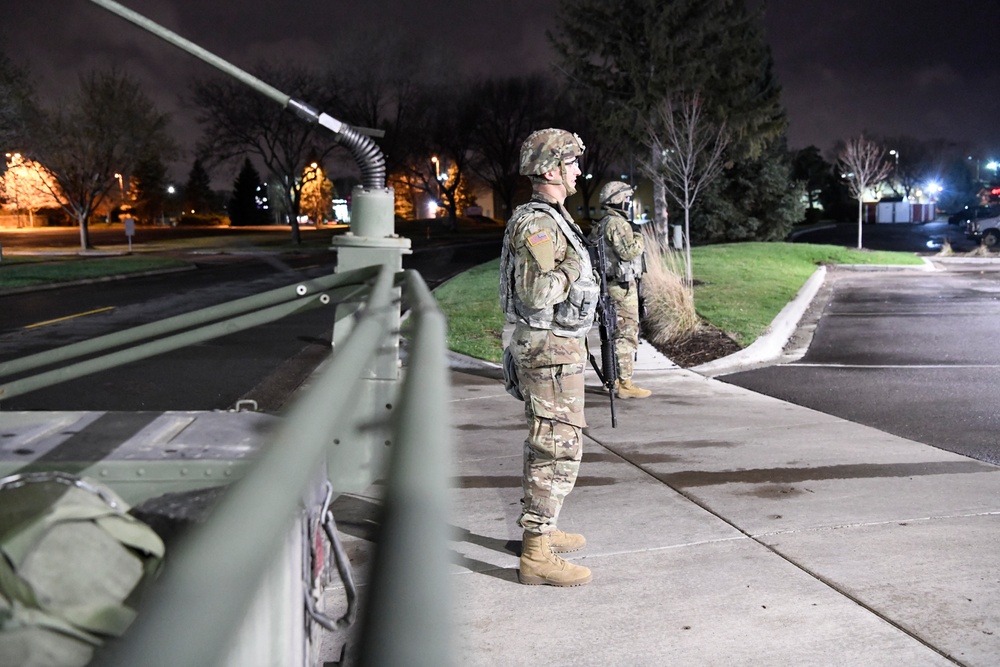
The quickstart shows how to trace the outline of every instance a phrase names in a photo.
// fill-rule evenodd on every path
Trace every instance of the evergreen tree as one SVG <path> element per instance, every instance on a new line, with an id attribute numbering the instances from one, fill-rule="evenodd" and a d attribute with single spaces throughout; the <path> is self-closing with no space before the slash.
<path id="1" fill-rule="evenodd" d="M 803 186 L 791 179 L 791 164 L 782 142 L 770 143 L 759 156 L 735 164 L 707 195 L 692 224 L 694 238 L 701 241 L 718 242 L 745 241 L 749 240 L 774 241 L 783 240 L 791 230 L 792 226 L 803 219 Z"/>
<path id="2" fill-rule="evenodd" d="M 259 173 L 255 168 L 249 158 L 246 158 L 242 167 L 234 182 L 232 195 L 228 202 L 227 207 L 231 225 L 237 226 L 258 225 L 267 224 L 269 219 L 265 211 L 261 209 L 258 201 L 262 191 L 262 183 Z"/>
<path id="3" fill-rule="evenodd" d="M 184 197 L 184 203 L 185 213 L 206 214 L 214 211 L 216 198 L 215 194 L 211 188 L 211 179 L 200 159 L 196 159 L 191 168 L 185 188 Z"/>
<path id="4" fill-rule="evenodd" d="M 754 162 L 780 145 L 788 122 L 780 105 L 780 89 L 773 75 L 770 50 L 763 39 L 759 11 L 748 11 L 744 0 L 560 0 L 559 29 L 552 40 L 580 104 L 606 127 L 610 136 L 626 136 L 637 149 L 643 142 L 643 132 L 652 118 L 652 112 L 662 100 L 680 95 L 698 95 L 705 102 L 704 117 L 708 123 L 724 122 L 731 139 L 725 157 L 734 168 L 742 162 Z M 716 184 L 715 191 L 723 194 L 741 189 L 728 187 L 726 180 L 742 177 L 727 168 Z M 741 201 L 733 199 L 727 206 L 750 215 Z M 727 221 L 739 219 L 737 214 L 724 216 Z M 711 204 L 706 197 L 701 206 Z"/>
<path id="5" fill-rule="evenodd" d="M 807 205 L 805 213 L 806 220 L 811 222 L 818 220 L 822 217 L 820 194 L 827 182 L 829 175 L 832 171 L 832 165 L 822 158 L 819 147 L 812 145 L 803 149 L 796 151 L 792 158 L 792 178 L 804 188 Z"/>
<path id="6" fill-rule="evenodd" d="M 133 172 L 131 182 L 133 186 L 133 195 L 135 202 L 135 211 L 139 220 L 149 223 L 153 223 L 161 220 L 165 213 L 166 205 L 167 169 L 163 162 L 158 155 L 152 155 L 140 159 Z"/>

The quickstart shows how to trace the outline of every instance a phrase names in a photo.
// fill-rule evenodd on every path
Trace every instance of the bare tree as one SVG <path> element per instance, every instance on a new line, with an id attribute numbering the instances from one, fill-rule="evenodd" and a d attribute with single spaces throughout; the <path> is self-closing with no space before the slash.
<path id="1" fill-rule="evenodd" d="M 491 80 L 484 82 L 474 88 L 474 94 L 481 106 L 482 116 L 474 134 L 472 147 L 478 157 L 473 168 L 476 174 L 491 187 L 499 198 L 501 206 L 496 215 L 505 220 L 513 211 L 515 195 L 523 180 L 519 175 L 519 160 L 521 144 L 532 131 L 549 126 L 551 122 L 549 108 L 556 96 L 554 83 L 544 77 L 533 76 Z"/>
<path id="2" fill-rule="evenodd" d="M 693 284 L 690 241 L 690 212 L 700 194 L 722 171 L 724 164 L 722 157 L 729 140 L 725 125 L 708 123 L 702 116 L 702 100 L 698 94 L 679 94 L 666 98 L 655 108 L 652 120 L 646 125 L 647 145 L 653 156 L 651 161 L 642 164 L 642 168 L 653 181 L 662 185 L 664 189 L 684 210 L 684 240 L 687 284 Z M 662 229 L 660 234 L 666 234 L 668 230 Z"/>
<path id="3" fill-rule="evenodd" d="M 311 161 L 322 162 L 338 147 L 332 134 L 322 127 L 304 122 L 288 111 L 238 81 L 220 77 L 196 82 L 192 86 L 192 99 L 199 109 L 199 122 L 202 126 L 203 138 L 199 145 L 199 154 L 221 161 L 244 159 L 248 153 L 258 156 L 269 172 L 269 185 L 278 185 L 272 192 L 280 195 L 280 209 L 291 229 L 293 244 L 302 243 L 298 224 L 303 172 Z M 321 109 L 331 107 L 329 90 L 319 76 L 303 68 L 292 65 L 260 65 L 254 71 L 255 75 L 293 96 Z"/>
<path id="4" fill-rule="evenodd" d="M 48 168 L 55 179 L 59 191 L 50 193 L 59 198 L 63 209 L 79 222 L 82 250 L 90 248 L 88 223 L 91 216 L 118 183 L 115 173 L 130 173 L 140 160 L 152 154 L 171 155 L 177 149 L 167 133 L 167 116 L 156 111 L 152 103 L 139 86 L 126 75 L 113 70 L 96 72 L 82 78 L 79 93 L 71 103 L 43 120 L 36 134 L 37 160 Z"/>
<path id="5" fill-rule="evenodd" d="M 892 164 L 884 159 L 885 151 L 880 145 L 862 135 L 848 141 L 838 155 L 838 160 L 848 184 L 852 196 L 858 200 L 858 235 L 857 248 L 862 249 L 863 198 L 867 191 L 883 181 L 892 169 Z"/>
<path id="6" fill-rule="evenodd" d="M 448 219 L 446 223 L 449 229 L 456 229 L 459 209 L 465 202 L 463 195 L 467 188 L 472 157 L 470 146 L 481 113 L 479 104 L 471 89 L 462 84 L 426 85 L 415 100 L 411 114 L 415 123 L 412 134 L 404 143 L 408 148 L 406 161 L 398 166 L 393 173 L 395 180 L 428 195 L 447 211 Z"/>

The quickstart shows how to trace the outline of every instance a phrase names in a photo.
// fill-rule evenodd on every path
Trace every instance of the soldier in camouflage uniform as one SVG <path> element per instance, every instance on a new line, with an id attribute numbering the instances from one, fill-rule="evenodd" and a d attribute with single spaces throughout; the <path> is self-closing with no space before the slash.
<path id="1" fill-rule="evenodd" d="M 632 382 L 635 357 L 639 341 L 639 281 L 643 272 L 642 258 L 644 247 L 643 237 L 629 220 L 628 212 L 632 202 L 633 190 L 627 183 L 612 180 L 600 190 L 599 199 L 605 211 L 603 218 L 592 228 L 591 239 L 594 243 L 603 235 L 608 253 L 606 277 L 608 284 L 608 293 L 617 311 L 617 325 L 614 334 L 614 344 L 619 378 L 616 388 L 616 396 L 620 398 L 644 398 L 651 395 L 651 391 L 635 386 Z"/>
<path id="2" fill-rule="evenodd" d="M 576 586 L 591 582 L 590 569 L 566 561 L 555 554 L 582 549 L 585 537 L 557 530 L 557 520 L 564 500 L 574 486 L 582 457 L 582 430 L 585 426 L 584 404 L 585 337 L 593 324 L 599 289 L 582 232 L 563 206 L 566 197 L 575 192 L 575 182 L 581 171 L 577 163 L 585 148 L 578 136 L 555 128 L 533 132 L 521 146 L 520 173 L 531 177 L 533 194 L 529 202 L 517 208 L 507 224 L 501 259 L 500 293 L 502 310 L 515 327 L 505 354 L 505 369 L 512 365 L 517 377 L 513 382 L 524 401 L 529 433 L 524 443 L 524 455 L 522 511 L 517 524 L 524 530 L 519 575 L 521 583 Z"/>

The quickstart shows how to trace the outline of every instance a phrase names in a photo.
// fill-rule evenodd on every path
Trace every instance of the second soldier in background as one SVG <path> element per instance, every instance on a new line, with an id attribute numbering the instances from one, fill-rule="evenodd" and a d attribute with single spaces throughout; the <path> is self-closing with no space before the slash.
<path id="1" fill-rule="evenodd" d="M 639 306 L 640 298 L 639 289 L 643 268 L 642 257 L 644 250 L 643 236 L 629 218 L 629 211 L 632 203 L 633 189 L 625 182 L 611 181 L 600 190 L 599 199 L 605 213 L 600 221 L 592 229 L 591 240 L 596 243 L 603 234 L 608 256 L 607 271 L 608 292 L 617 310 L 617 326 L 614 333 L 614 345 L 618 368 L 618 382 L 616 388 L 616 397 L 624 399 L 649 397 L 652 391 L 635 386 L 632 380 L 635 356 L 638 348 L 640 323 Z"/>

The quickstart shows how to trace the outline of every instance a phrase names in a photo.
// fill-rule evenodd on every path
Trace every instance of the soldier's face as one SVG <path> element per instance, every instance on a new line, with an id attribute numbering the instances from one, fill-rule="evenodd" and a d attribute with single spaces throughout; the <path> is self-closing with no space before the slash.
<path id="1" fill-rule="evenodd" d="M 567 188 L 570 190 L 574 190 L 577 179 L 582 173 L 579 163 L 579 158 L 572 158 L 565 162 L 566 168 L 566 172 Z"/>

